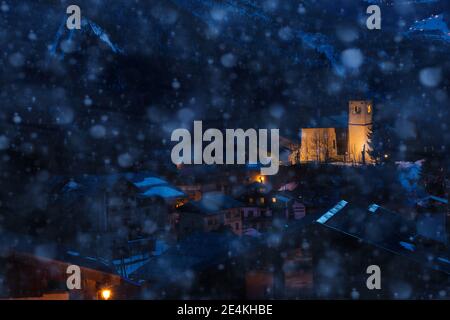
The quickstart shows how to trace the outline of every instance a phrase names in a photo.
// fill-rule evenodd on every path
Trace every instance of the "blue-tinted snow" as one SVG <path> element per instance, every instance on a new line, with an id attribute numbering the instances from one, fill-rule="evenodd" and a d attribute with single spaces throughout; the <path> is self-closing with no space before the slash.
<path id="1" fill-rule="evenodd" d="M 407 250 L 412 252 L 415 251 L 416 248 L 415 245 L 412 244 L 407 242 L 401 241 L 399 243 L 401 246 Z"/>
<path id="2" fill-rule="evenodd" d="M 134 183 L 137 187 L 142 188 L 158 185 L 165 184 L 167 184 L 167 182 L 161 179 L 154 177 L 146 177 L 144 180 L 137 182 Z"/>
<path id="3" fill-rule="evenodd" d="M 331 209 L 317 220 L 318 223 L 324 224 L 336 214 L 343 208 L 347 205 L 348 202 L 344 200 L 341 200 L 336 206 Z"/>
<path id="4" fill-rule="evenodd" d="M 450 260 L 445 258 L 439 257 L 436 259 L 439 260 L 441 262 L 445 263 L 450 264 Z"/>
<path id="5" fill-rule="evenodd" d="M 142 195 L 146 197 L 155 196 L 159 196 L 165 198 L 173 198 L 180 197 L 184 196 L 184 193 L 172 187 L 168 186 L 156 186 L 142 193 Z"/>
<path id="6" fill-rule="evenodd" d="M 64 16 L 61 24 L 58 29 L 53 41 L 49 47 L 49 50 L 52 56 L 59 56 L 63 59 L 65 50 L 57 50 L 63 47 L 64 41 L 67 41 L 73 44 L 71 45 L 77 46 L 72 42 L 75 42 L 75 37 L 79 34 L 89 34 L 90 31 L 100 40 L 106 44 L 113 52 L 118 54 L 122 54 L 125 52 L 120 47 L 111 40 L 109 35 L 99 25 L 92 21 L 88 19 L 83 18 L 82 23 L 83 27 L 79 30 L 68 30 L 66 27 L 66 16 Z M 85 26 L 89 26 L 89 28 L 85 28 Z"/>
<path id="7" fill-rule="evenodd" d="M 194 16 L 198 18 L 206 24 L 214 27 L 218 23 L 214 19 L 214 15 L 211 14 L 211 9 L 220 8 L 226 12 L 228 19 L 233 19 L 237 21 L 246 21 L 243 19 L 250 19 L 261 22 L 267 27 L 275 29 L 284 28 L 277 22 L 276 18 L 267 13 L 264 9 L 264 3 L 245 1 L 241 1 L 235 0 L 223 2 L 211 0 L 202 1 L 196 0 L 172 0 L 175 4 L 191 13 Z M 319 33 L 311 33 L 298 29 L 292 29 L 289 33 L 293 35 L 291 39 L 298 39 L 308 48 L 314 50 L 323 55 L 328 59 L 335 73 L 340 76 L 345 76 L 345 69 L 337 61 L 335 49 L 326 35 Z M 269 46 L 266 49 L 276 52 L 280 51 L 279 47 Z M 295 53 L 289 59 L 297 60 Z M 227 40 L 234 42 L 234 39 Z"/>
<path id="8" fill-rule="evenodd" d="M 450 43 L 450 32 L 449 28 L 447 24 L 444 20 L 444 14 L 438 14 L 415 22 L 409 29 L 406 33 L 406 35 L 411 36 L 421 36 L 428 39 L 433 40 L 438 40 Z"/>

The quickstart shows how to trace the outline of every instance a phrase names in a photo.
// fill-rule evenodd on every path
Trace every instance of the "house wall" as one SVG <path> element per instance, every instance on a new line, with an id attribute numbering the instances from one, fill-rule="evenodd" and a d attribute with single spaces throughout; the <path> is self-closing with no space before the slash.
<path id="1" fill-rule="evenodd" d="M 184 212 L 180 214 L 179 222 L 180 226 L 179 231 L 182 236 L 198 231 L 201 232 L 210 232 L 218 229 L 224 225 L 224 213 L 219 213 L 211 215 L 207 215 L 199 213 Z"/>
<path id="2" fill-rule="evenodd" d="M 289 220 L 290 219 L 294 219 L 298 220 L 304 217 L 306 213 L 306 208 L 304 204 L 295 200 L 291 200 L 287 201 L 278 200 L 277 202 L 271 202 L 271 209 L 274 217 L 281 218 Z"/>
<path id="3" fill-rule="evenodd" d="M 256 207 L 258 206 L 251 207 L 249 206 L 241 208 L 242 216 L 242 221 L 243 231 L 251 228 L 256 230 L 261 231 L 265 230 L 271 224 L 273 212 L 269 208 L 265 207 Z"/>
<path id="4" fill-rule="evenodd" d="M 300 162 L 324 162 L 334 160 L 338 158 L 337 149 L 337 143 L 336 130 L 333 128 L 303 128 L 301 134 Z"/>
<path id="5" fill-rule="evenodd" d="M 220 228 L 223 224 L 224 220 L 224 216 L 223 212 L 217 214 L 209 215 L 203 217 L 204 225 L 204 231 L 208 232 L 216 230 Z"/>
<path id="6" fill-rule="evenodd" d="M 242 235 L 242 231 L 243 227 L 241 212 L 240 208 L 231 208 L 233 209 L 229 209 L 224 212 L 224 225 L 230 227 L 233 232 L 237 235 Z"/>
<path id="7" fill-rule="evenodd" d="M 264 299 L 273 298 L 272 293 L 273 291 L 274 281 L 272 273 L 264 270 L 257 270 L 251 271 L 246 273 L 245 277 L 246 295 L 246 299 Z"/>
<path id="8" fill-rule="evenodd" d="M 299 202 L 295 201 L 294 202 L 292 205 L 293 218 L 295 219 L 299 219 L 303 218 L 306 214 L 306 209 L 305 205 Z"/>

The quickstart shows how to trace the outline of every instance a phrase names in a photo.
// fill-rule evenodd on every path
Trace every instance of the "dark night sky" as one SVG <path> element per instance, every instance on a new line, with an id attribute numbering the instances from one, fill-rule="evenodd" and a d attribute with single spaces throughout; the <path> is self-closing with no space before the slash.
<path id="1" fill-rule="evenodd" d="M 0 18 L 1 67 L 0 152 L 7 155 L 1 165 L 4 172 L 24 173 L 44 169 L 54 172 L 117 170 L 147 167 L 170 159 L 153 152 L 169 149 L 170 132 L 176 128 L 190 126 L 193 120 L 205 120 L 211 127 L 224 128 L 250 127 L 263 128 L 279 127 L 283 136 L 296 137 L 299 128 L 323 115 L 346 112 L 348 99 L 374 99 L 377 104 L 377 122 L 394 128 L 400 145 L 412 148 L 408 141 L 418 144 L 417 150 L 431 143 L 438 147 L 448 147 L 450 139 L 448 131 L 448 85 L 450 37 L 446 34 L 448 1 L 276 1 L 231 0 L 227 1 L 174 0 L 170 1 L 92 1 L 76 1 L 81 8 L 83 20 L 87 22 L 80 31 L 70 32 L 60 27 L 66 17 L 65 8 L 74 1 L 2 1 Z M 370 3 L 380 3 L 382 14 L 382 31 L 369 31 L 365 26 L 365 10 Z M 444 18 L 432 18 L 430 30 L 407 33 L 410 27 L 417 25 L 416 20 L 426 19 L 442 13 Z M 109 46 L 88 24 L 98 25 L 112 41 Z"/>

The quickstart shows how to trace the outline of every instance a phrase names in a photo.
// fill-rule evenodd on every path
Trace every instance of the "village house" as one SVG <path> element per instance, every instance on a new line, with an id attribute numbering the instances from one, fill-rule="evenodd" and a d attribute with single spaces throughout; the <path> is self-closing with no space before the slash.
<path id="1" fill-rule="evenodd" d="M 238 235 L 242 235 L 242 221 L 240 207 L 241 209 L 242 204 L 234 199 L 219 192 L 212 192 L 208 193 L 205 193 L 200 201 L 191 201 L 178 208 L 179 214 L 179 233 L 182 236 L 198 231 L 207 232 L 215 231 L 224 228 L 228 228 Z"/>
<path id="2" fill-rule="evenodd" d="M 288 192 L 276 192 L 272 194 L 271 201 L 271 208 L 274 215 L 276 217 L 287 220 L 295 220 L 302 219 L 306 214 L 306 209 L 304 204 L 293 196 Z"/>
<path id="3" fill-rule="evenodd" d="M 319 237 L 322 241 L 313 241 L 314 286 L 316 298 L 339 299 L 345 298 L 374 299 L 402 299 L 445 298 L 449 286 L 450 262 L 450 252 L 448 246 L 443 246 L 435 241 L 423 241 L 424 235 L 419 235 L 414 221 L 407 220 L 400 215 L 377 204 L 370 204 L 365 207 L 342 200 L 316 220 L 315 228 L 311 228 L 310 239 Z M 369 290 L 366 284 L 367 276 L 366 269 L 373 264 L 381 269 L 382 284 L 379 290 Z"/>
<path id="4" fill-rule="evenodd" d="M 238 199 L 244 204 L 241 209 L 244 231 L 254 230 L 259 231 L 265 231 L 269 229 L 273 226 L 274 219 L 278 219 L 278 222 L 290 220 L 297 220 L 303 218 L 306 213 L 305 205 L 300 201 L 287 192 L 278 191 L 274 191 L 269 183 L 265 179 L 260 182 L 254 182 L 247 185 L 238 191 Z"/>
<path id="5" fill-rule="evenodd" d="M 64 246 L 53 243 L 44 242 L 31 237 L 4 231 L 0 236 L 1 245 L 0 252 L 0 272 L 6 275 L 5 280 L 0 287 L 0 299 L 4 298 L 25 300 L 29 299 L 36 300 L 76 300 L 80 299 L 87 300 L 110 299 L 130 299 L 137 296 L 140 291 L 140 285 L 123 277 L 118 273 L 115 265 L 109 261 L 91 256 L 85 256 Z M 68 275 L 67 270 L 70 265 L 77 265 L 80 269 L 80 288 L 69 290 L 67 286 Z"/>
<path id="6" fill-rule="evenodd" d="M 104 258 L 109 259 L 120 258 L 140 251 L 151 252 L 154 246 L 152 243 L 160 236 L 170 231 L 171 214 L 175 209 L 177 203 L 186 197 L 184 193 L 164 180 L 151 174 L 145 173 L 119 173 L 106 175 L 85 175 L 68 178 L 57 178 L 52 185 L 49 200 L 49 215 L 63 217 L 62 225 L 58 228 L 63 228 L 66 223 L 70 232 L 65 232 L 60 236 L 69 241 L 77 238 L 80 232 L 96 240 L 82 242 L 79 247 L 81 251 L 85 250 L 89 252 L 95 249 Z"/>
<path id="7" fill-rule="evenodd" d="M 244 232 L 252 230 L 263 231 L 267 230 L 272 224 L 272 216 L 271 203 L 276 199 L 271 196 L 271 186 L 266 183 L 262 182 L 254 182 L 244 186 L 243 189 L 238 191 L 238 200 L 244 204 L 241 208 Z"/>

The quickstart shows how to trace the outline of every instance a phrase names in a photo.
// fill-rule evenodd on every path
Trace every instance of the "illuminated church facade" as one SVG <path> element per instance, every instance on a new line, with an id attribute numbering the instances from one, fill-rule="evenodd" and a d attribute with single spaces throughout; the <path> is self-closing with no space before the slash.
<path id="1" fill-rule="evenodd" d="M 349 101 L 348 111 L 348 115 L 344 115 L 331 117 L 321 117 L 321 122 L 311 127 L 301 128 L 301 144 L 292 149 L 289 159 L 291 164 L 313 162 L 332 162 L 355 163 L 372 163 L 373 160 L 369 153 L 369 135 L 372 129 L 373 119 L 373 105 L 372 101 L 365 100 Z"/>

